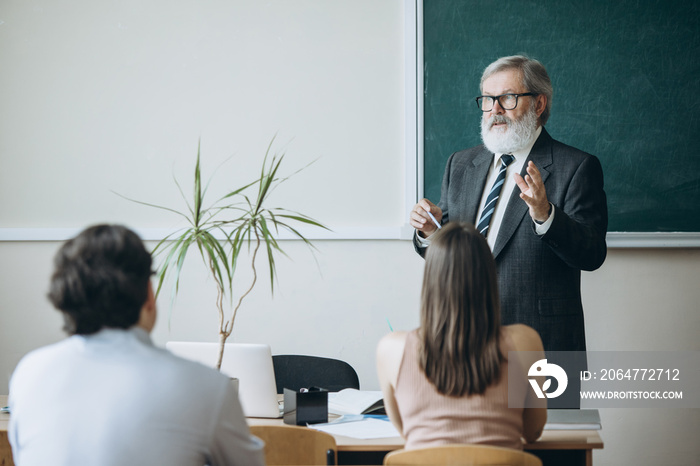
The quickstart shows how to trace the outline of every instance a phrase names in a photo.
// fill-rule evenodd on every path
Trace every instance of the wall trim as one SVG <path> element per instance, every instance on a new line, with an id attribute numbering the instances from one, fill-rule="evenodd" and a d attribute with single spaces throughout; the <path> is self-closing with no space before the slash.
<path id="1" fill-rule="evenodd" d="M 700 233 L 692 232 L 644 233 L 628 232 L 610 232 L 606 235 L 608 248 L 700 248 Z M 300 232 L 308 239 L 313 241 L 326 240 L 411 240 L 414 230 L 407 224 L 402 226 L 376 227 L 338 227 L 328 231 L 317 228 L 299 228 Z M 59 242 L 67 240 L 77 235 L 83 228 L 0 228 L 0 242 Z M 133 228 L 144 241 L 159 241 L 177 230 L 162 228 Z M 285 241 L 297 240 L 294 236 L 285 231 L 280 231 L 278 239 Z M 217 234 L 218 239 L 224 238 L 222 234 Z"/>

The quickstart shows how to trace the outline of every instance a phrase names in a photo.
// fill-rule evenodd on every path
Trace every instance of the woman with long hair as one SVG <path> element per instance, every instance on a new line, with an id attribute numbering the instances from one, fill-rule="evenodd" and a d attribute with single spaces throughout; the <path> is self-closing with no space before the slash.
<path id="1" fill-rule="evenodd" d="M 406 440 L 405 448 L 418 448 L 453 443 L 476 443 L 522 449 L 522 439 L 533 441 L 540 437 L 546 418 L 546 400 L 537 400 L 527 380 L 528 365 L 544 357 L 542 342 L 536 330 L 524 325 L 501 326 L 495 263 L 487 242 L 469 223 L 449 222 L 432 238 L 425 262 L 420 312 L 420 327 L 410 332 L 392 332 L 380 341 L 377 351 L 378 373 L 386 408 L 391 420 Z"/>

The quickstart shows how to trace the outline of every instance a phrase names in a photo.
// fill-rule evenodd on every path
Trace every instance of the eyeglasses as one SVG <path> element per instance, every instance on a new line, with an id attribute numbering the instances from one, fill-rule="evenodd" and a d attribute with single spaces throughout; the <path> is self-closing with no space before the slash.
<path id="1" fill-rule="evenodd" d="M 518 103 L 518 97 L 529 96 L 536 96 L 536 93 L 528 92 L 529 93 L 511 94 L 506 94 L 495 96 L 480 96 L 475 99 L 478 106 L 482 112 L 487 112 L 492 111 L 495 101 L 498 101 L 499 105 L 505 110 L 512 110 L 516 108 Z"/>

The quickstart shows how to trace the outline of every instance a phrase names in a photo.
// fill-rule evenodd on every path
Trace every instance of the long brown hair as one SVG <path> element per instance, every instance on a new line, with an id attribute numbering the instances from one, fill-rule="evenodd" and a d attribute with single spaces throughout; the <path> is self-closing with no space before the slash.
<path id="1" fill-rule="evenodd" d="M 485 239 L 470 223 L 450 222 L 432 237 L 426 258 L 422 290 L 419 363 L 427 377 L 440 393 L 450 396 L 481 394 L 500 379 L 503 357 L 499 344 L 501 328 L 499 303 L 495 264 L 491 251 Z"/>

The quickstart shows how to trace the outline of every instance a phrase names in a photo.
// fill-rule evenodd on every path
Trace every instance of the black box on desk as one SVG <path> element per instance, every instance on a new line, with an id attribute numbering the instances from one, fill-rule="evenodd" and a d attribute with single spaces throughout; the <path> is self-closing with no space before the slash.
<path id="1" fill-rule="evenodd" d="M 328 422 L 328 390 L 311 390 L 304 392 L 300 392 L 284 388 L 284 423 L 294 425 L 302 425 Z"/>

